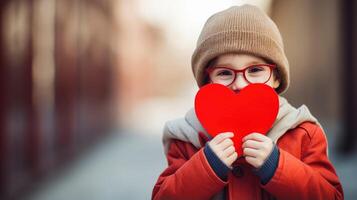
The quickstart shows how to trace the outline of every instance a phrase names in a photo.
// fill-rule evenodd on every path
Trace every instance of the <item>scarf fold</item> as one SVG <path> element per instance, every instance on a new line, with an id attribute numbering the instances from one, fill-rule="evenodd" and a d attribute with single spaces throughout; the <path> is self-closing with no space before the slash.
<path id="1" fill-rule="evenodd" d="M 164 127 L 163 138 L 162 137 L 163 142 L 165 155 L 167 154 L 171 139 L 176 139 L 193 144 L 197 149 L 201 148 L 201 145 L 199 141 L 198 132 L 203 132 L 208 138 L 212 138 L 202 126 L 197 117 L 195 113 L 194 108 L 191 108 L 186 114 L 184 118 L 180 118 L 175 120 L 167 121 Z M 268 131 L 267 136 L 273 140 L 276 143 L 280 137 L 284 135 L 288 130 L 295 128 L 302 123 L 307 121 L 315 123 L 320 125 L 316 118 L 312 115 L 307 107 L 303 105 L 298 108 L 296 108 L 289 104 L 287 100 L 283 97 L 279 96 L 279 111 L 276 119 L 271 129 Z"/>

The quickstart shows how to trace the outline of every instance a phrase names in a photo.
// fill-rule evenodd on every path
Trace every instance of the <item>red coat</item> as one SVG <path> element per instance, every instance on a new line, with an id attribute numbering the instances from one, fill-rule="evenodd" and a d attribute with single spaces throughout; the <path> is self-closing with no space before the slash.
<path id="1" fill-rule="evenodd" d="M 343 192 L 341 184 L 332 165 L 327 156 L 327 143 L 326 138 L 322 130 L 318 125 L 308 122 L 304 122 L 294 129 L 290 130 L 281 137 L 277 143 L 280 152 L 279 163 L 274 175 L 266 185 L 262 185 L 258 177 L 253 174 L 251 166 L 245 162 L 241 163 L 242 174 L 239 176 L 229 171 L 227 182 L 223 181 L 218 177 L 210 166 L 202 149 L 195 148 L 192 144 L 178 140 L 172 140 L 167 156 L 168 166 L 159 177 L 153 190 L 152 199 L 168 199 L 207 200 L 227 186 L 226 199 L 230 200 L 237 199 L 249 200 L 250 199 L 299 199 L 297 200 L 309 199 L 316 200 L 343 199 Z"/>

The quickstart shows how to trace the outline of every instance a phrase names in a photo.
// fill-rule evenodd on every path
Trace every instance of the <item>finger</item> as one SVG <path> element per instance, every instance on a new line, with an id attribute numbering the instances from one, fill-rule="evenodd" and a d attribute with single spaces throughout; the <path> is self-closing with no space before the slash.
<path id="1" fill-rule="evenodd" d="M 237 161 L 235 160 L 239 157 L 238 156 L 237 152 L 235 152 L 232 154 L 228 157 L 227 156 L 227 161 L 229 164 L 230 165 L 235 161 Z"/>
<path id="2" fill-rule="evenodd" d="M 265 135 L 258 133 L 252 133 L 244 137 L 242 141 L 245 142 L 246 140 L 250 140 L 263 141 L 267 140 L 267 137 Z"/>
<path id="3" fill-rule="evenodd" d="M 246 140 L 244 143 L 243 141 L 242 148 L 249 148 L 260 149 L 262 145 L 262 142 L 254 140 Z"/>
<path id="4" fill-rule="evenodd" d="M 229 138 L 226 139 L 222 141 L 222 142 L 217 145 L 218 147 L 219 145 L 219 148 L 223 150 L 231 146 L 233 146 L 233 141 Z"/>
<path id="5" fill-rule="evenodd" d="M 246 155 L 245 160 L 254 167 L 257 168 L 259 167 L 259 160 L 253 157 L 247 156 Z"/>
<path id="6" fill-rule="evenodd" d="M 221 133 L 215 136 L 212 140 L 215 144 L 217 144 L 221 143 L 224 139 L 233 137 L 235 135 L 231 132 L 223 132 L 225 133 Z"/>
<path id="7" fill-rule="evenodd" d="M 243 155 L 245 156 L 254 157 L 256 157 L 254 158 L 259 157 L 260 153 L 259 152 L 261 151 L 251 148 L 244 148 L 243 151 Z"/>
<path id="8" fill-rule="evenodd" d="M 223 153 L 226 157 L 228 157 L 234 153 L 235 151 L 235 150 L 234 146 L 229 146 L 231 147 L 226 148 Z"/>

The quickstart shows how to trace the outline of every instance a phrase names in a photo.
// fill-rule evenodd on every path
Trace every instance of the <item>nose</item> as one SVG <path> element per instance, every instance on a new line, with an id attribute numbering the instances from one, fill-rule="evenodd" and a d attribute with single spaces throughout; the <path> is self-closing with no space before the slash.
<path id="1" fill-rule="evenodd" d="M 249 84 L 245 79 L 242 73 L 238 73 L 236 76 L 236 78 L 232 84 L 231 84 L 230 88 L 237 93 L 238 92 L 248 85 Z"/>

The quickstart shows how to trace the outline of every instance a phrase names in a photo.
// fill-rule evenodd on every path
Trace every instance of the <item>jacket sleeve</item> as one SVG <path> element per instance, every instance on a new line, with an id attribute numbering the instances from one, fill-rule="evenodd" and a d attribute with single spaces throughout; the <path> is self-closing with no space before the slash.
<path id="1" fill-rule="evenodd" d="M 222 189 L 228 183 L 221 180 L 215 173 L 210 166 L 205 156 L 202 148 L 199 150 L 189 158 L 185 149 L 186 146 L 190 144 L 177 140 L 172 140 L 167 155 L 168 166 L 159 177 L 153 190 L 152 199 L 156 200 L 161 199 L 168 199 L 172 200 L 177 199 L 193 199 L 198 200 L 203 199 L 207 200 Z"/>
<path id="2" fill-rule="evenodd" d="M 278 199 L 312 199 L 316 200 L 331 199 L 343 199 L 343 190 L 335 171 L 327 155 L 327 141 L 322 129 L 318 126 L 316 126 L 315 130 L 313 130 L 309 140 L 302 150 L 302 159 L 300 160 L 284 150 L 280 149 L 280 153 L 278 166 L 274 175 L 270 181 L 266 185 L 262 185 L 262 187 Z"/>

